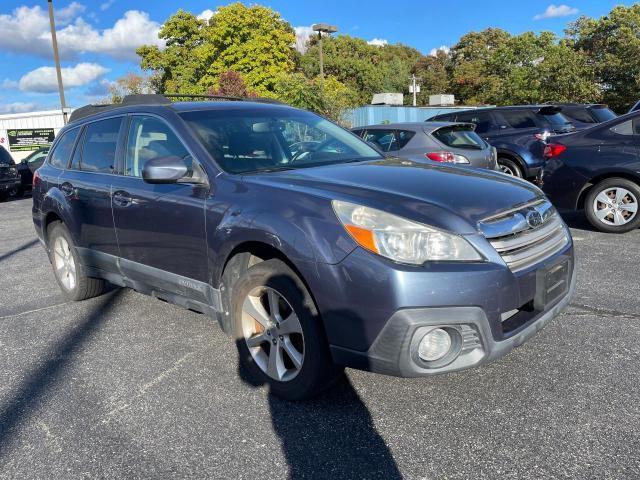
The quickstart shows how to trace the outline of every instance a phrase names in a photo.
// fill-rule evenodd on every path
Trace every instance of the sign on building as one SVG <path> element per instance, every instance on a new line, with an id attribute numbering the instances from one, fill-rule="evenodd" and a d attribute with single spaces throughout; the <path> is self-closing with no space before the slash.
<path id="1" fill-rule="evenodd" d="M 11 129 L 7 130 L 9 149 L 11 152 L 30 151 L 36 150 L 41 147 L 51 145 L 55 136 L 53 128 L 40 128 L 38 129 Z"/>

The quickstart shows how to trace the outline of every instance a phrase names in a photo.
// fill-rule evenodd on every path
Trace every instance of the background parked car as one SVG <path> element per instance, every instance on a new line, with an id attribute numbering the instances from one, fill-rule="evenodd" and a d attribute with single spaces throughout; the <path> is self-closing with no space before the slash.
<path id="1" fill-rule="evenodd" d="M 1 146 L 0 149 L 0 201 L 4 200 L 9 197 L 10 198 L 18 196 L 20 192 L 21 182 L 16 166 L 9 152 Z"/>
<path id="2" fill-rule="evenodd" d="M 43 147 L 33 152 L 19 163 L 17 168 L 21 181 L 21 193 L 31 190 L 33 179 L 33 173 L 43 164 L 47 154 L 48 154 L 50 147 Z"/>
<path id="3" fill-rule="evenodd" d="M 532 179 L 536 178 L 541 172 L 544 161 L 543 153 L 544 145 L 539 141 L 546 132 L 558 134 L 575 131 L 575 127 L 571 123 L 561 112 L 561 107 L 553 105 L 528 105 L 520 106 L 486 108 L 443 114 L 434 117 L 429 121 L 452 121 L 472 123 L 476 125 L 475 132 L 497 149 L 497 161 L 500 168 L 503 172 L 514 176 Z"/>
<path id="4" fill-rule="evenodd" d="M 584 209 L 589 222 L 600 231 L 615 233 L 624 233 L 640 226 L 640 216 L 638 212 L 638 205 L 640 198 L 640 112 L 634 112 L 579 132 L 552 138 L 545 148 L 545 155 L 548 159 L 545 167 L 543 190 L 557 207 L 577 210 Z"/>
<path id="5" fill-rule="evenodd" d="M 569 119 L 578 129 L 583 128 L 587 128 L 596 124 L 604 122 L 613 119 L 617 117 L 616 113 L 611 110 L 607 105 L 603 104 L 556 103 L 553 105 L 561 106 L 562 110 L 561 113 Z"/>
<path id="6" fill-rule="evenodd" d="M 438 122 L 416 122 L 366 126 L 353 129 L 353 132 L 385 153 L 392 153 L 416 161 L 422 161 L 429 160 L 439 162 L 452 163 L 496 170 L 497 166 L 497 159 L 496 150 L 474 132 L 475 125 L 468 123 Z"/>

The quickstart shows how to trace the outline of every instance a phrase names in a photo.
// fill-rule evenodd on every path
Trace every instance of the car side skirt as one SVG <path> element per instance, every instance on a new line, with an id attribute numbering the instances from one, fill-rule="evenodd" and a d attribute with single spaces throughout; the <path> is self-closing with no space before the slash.
<path id="1" fill-rule="evenodd" d="M 112 255 L 86 248 L 76 247 L 76 250 L 80 257 L 88 276 L 104 279 L 118 286 L 131 288 L 139 292 L 197 312 L 207 314 L 219 321 L 221 320 L 222 304 L 220 290 L 206 283 Z"/>

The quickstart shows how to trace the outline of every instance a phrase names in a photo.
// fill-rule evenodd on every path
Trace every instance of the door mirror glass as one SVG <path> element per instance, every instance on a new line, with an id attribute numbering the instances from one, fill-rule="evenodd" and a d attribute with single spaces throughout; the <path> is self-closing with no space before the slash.
<path id="1" fill-rule="evenodd" d="M 186 177 L 188 172 L 188 167 L 184 160 L 176 156 L 165 156 L 150 159 L 146 161 L 142 170 L 142 177 L 145 182 L 153 184 L 166 184 L 177 183 L 182 179 Z"/>

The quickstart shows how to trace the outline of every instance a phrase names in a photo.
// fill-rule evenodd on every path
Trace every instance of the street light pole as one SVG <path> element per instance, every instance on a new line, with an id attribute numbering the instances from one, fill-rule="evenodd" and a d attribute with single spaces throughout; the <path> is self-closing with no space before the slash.
<path id="1" fill-rule="evenodd" d="M 67 119 L 66 104 L 62 79 L 61 69 L 57 41 L 52 0 L 48 0 L 48 5 L 53 51 L 57 77 L 60 100 L 64 124 L 67 124 Z"/>
<path id="2" fill-rule="evenodd" d="M 320 78 L 321 89 L 323 92 L 324 86 L 324 74 L 323 55 L 322 34 L 324 33 L 329 34 L 337 32 L 338 30 L 336 26 L 331 25 L 322 23 L 312 25 L 312 30 L 318 32 L 319 50 L 319 56 Z"/>

